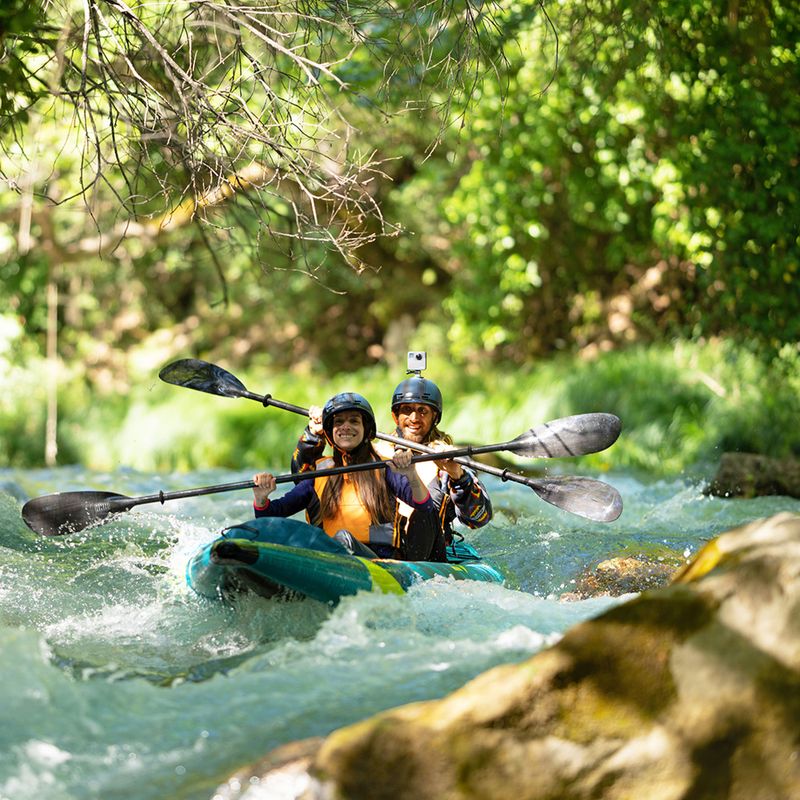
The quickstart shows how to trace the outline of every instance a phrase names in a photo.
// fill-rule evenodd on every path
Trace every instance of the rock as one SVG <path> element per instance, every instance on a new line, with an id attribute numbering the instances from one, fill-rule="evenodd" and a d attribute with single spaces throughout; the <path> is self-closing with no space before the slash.
<path id="1" fill-rule="evenodd" d="M 667 585 L 673 575 L 683 563 L 681 558 L 677 553 L 657 558 L 652 558 L 644 555 L 615 557 L 601 561 L 593 567 L 589 568 L 576 579 L 574 590 L 560 596 L 561 600 L 580 600 L 600 596 L 618 596 L 631 593 L 637 593 Z"/>
<path id="2" fill-rule="evenodd" d="M 778 800 L 800 796 L 800 577 L 800 515 L 782 514 L 728 532 L 706 545 L 667 587 L 649 591 L 569 630 L 558 643 L 521 664 L 494 668 L 442 700 L 410 704 L 332 733 L 309 758 L 308 785 L 298 794 L 280 796 L 316 800 L 549 800 L 683 799 Z"/>
<path id="3" fill-rule="evenodd" d="M 777 459 L 755 454 L 733 452 L 722 455 L 717 473 L 711 483 L 705 490 L 706 494 L 724 497 L 752 497 L 766 495 L 783 495 L 800 498 L 800 461 L 793 459 Z"/>

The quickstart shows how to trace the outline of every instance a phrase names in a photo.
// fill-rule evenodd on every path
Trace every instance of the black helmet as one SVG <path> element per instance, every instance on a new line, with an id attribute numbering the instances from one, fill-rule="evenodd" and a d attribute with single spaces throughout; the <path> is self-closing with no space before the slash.
<path id="1" fill-rule="evenodd" d="M 415 375 L 404 380 L 395 388 L 392 398 L 392 410 L 394 414 L 397 406 L 406 403 L 419 403 L 428 405 L 434 408 L 436 413 L 433 425 L 437 424 L 441 419 L 443 407 L 442 395 L 437 385 L 431 380 Z"/>
<path id="2" fill-rule="evenodd" d="M 361 412 L 364 421 L 365 435 L 365 442 L 375 438 L 377 428 L 373 411 L 368 401 L 359 393 L 345 392 L 334 395 L 325 403 L 322 413 L 322 421 L 323 429 L 328 440 L 332 442 L 333 419 L 335 414 L 343 411 L 354 410 Z"/>

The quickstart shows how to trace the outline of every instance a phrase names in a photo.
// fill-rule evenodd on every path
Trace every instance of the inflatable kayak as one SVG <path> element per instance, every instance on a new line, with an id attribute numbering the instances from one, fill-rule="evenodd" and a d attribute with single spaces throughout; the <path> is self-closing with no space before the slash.
<path id="1" fill-rule="evenodd" d="M 253 592 L 262 596 L 289 598 L 307 597 L 327 603 L 336 603 L 341 597 L 361 591 L 378 591 L 386 593 L 402 593 L 415 583 L 437 577 L 498 583 L 504 583 L 503 575 L 493 566 L 482 559 L 470 545 L 460 542 L 448 547 L 448 562 L 414 562 L 385 559 L 370 560 L 352 555 L 339 543 L 317 528 L 297 520 L 278 518 L 258 518 L 227 529 L 220 536 L 197 551 L 187 565 L 186 580 L 195 592 L 208 598 L 229 600 L 244 592 Z"/>

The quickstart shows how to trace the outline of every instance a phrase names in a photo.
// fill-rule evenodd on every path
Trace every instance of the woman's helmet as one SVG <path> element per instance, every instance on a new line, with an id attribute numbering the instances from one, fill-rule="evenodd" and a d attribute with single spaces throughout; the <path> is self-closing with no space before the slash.
<path id="1" fill-rule="evenodd" d="M 327 440 L 332 443 L 333 418 L 336 413 L 351 410 L 358 410 L 361 414 L 364 422 L 365 434 L 365 441 L 371 440 L 375 437 L 377 429 L 373 411 L 368 401 L 360 394 L 349 392 L 336 394 L 325 403 L 322 413 L 322 424 Z"/>
<path id="2" fill-rule="evenodd" d="M 396 414 L 396 407 L 405 403 L 418 403 L 425 404 L 434 408 L 436 412 L 433 424 L 436 425 L 441 419 L 443 407 L 442 395 L 437 385 L 431 380 L 415 375 L 404 380 L 395 388 L 392 398 L 392 412 Z"/>

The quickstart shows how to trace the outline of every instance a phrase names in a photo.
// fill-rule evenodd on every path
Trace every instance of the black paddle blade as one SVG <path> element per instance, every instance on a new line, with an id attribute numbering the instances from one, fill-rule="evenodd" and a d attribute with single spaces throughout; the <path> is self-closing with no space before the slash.
<path id="1" fill-rule="evenodd" d="M 159 373 L 159 378 L 168 383 L 220 396 L 237 398 L 248 392 L 246 388 L 236 377 L 219 366 L 198 359 L 182 359 L 171 363 L 162 368 Z"/>
<path id="2" fill-rule="evenodd" d="M 621 420 L 613 414 L 599 412 L 571 416 L 547 422 L 528 431 L 510 442 L 507 449 L 521 456 L 537 458 L 552 458 L 584 455 L 601 451 L 612 445 L 617 439 L 621 430 Z"/>
<path id="3" fill-rule="evenodd" d="M 130 500 L 123 495 L 109 492 L 91 491 L 82 491 L 52 494 L 30 500 L 22 507 L 22 517 L 29 528 L 35 532 L 48 536 L 57 536 L 76 532 L 103 520 L 111 514 L 126 510 L 125 504 L 109 501 Z"/>
<path id="4" fill-rule="evenodd" d="M 618 490 L 603 482 L 583 477 L 558 476 L 545 479 L 532 479 L 527 482 L 536 494 L 547 502 L 576 515 L 598 522 L 612 522 L 622 514 L 623 502 Z"/>

